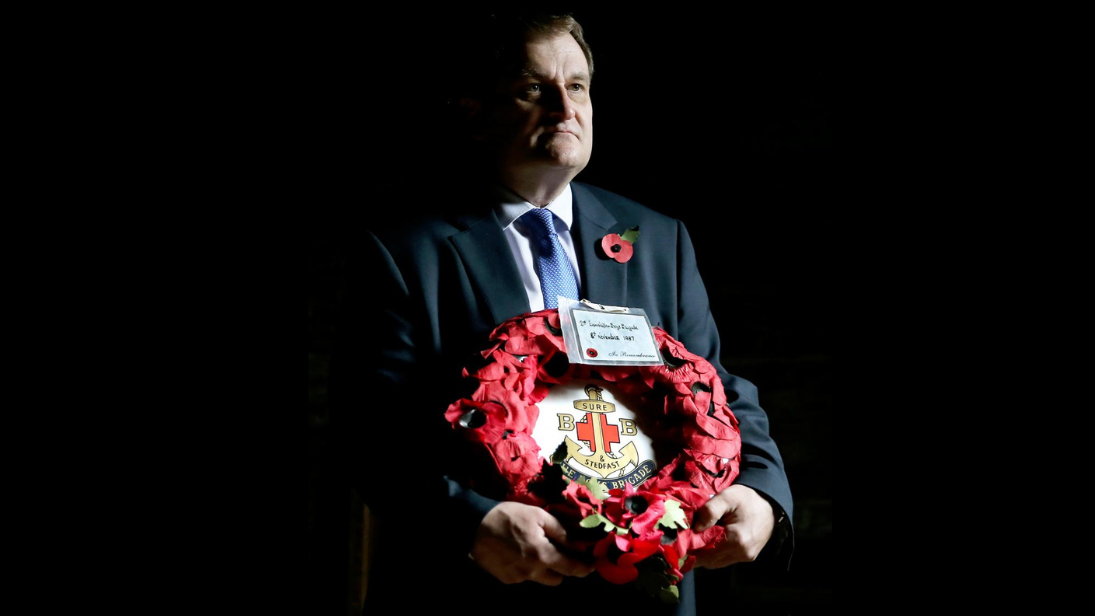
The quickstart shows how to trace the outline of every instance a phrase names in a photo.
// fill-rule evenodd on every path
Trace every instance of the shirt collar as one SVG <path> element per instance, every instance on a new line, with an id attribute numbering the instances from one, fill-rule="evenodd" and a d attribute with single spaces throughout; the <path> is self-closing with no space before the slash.
<path id="1" fill-rule="evenodd" d="M 507 228 L 522 215 L 531 209 L 536 209 L 536 207 L 506 187 L 499 184 L 496 191 L 496 201 L 495 212 L 503 228 Z M 573 219 L 573 199 L 571 185 L 568 183 L 561 194 L 545 207 L 552 212 L 563 224 L 568 231 L 571 227 Z"/>

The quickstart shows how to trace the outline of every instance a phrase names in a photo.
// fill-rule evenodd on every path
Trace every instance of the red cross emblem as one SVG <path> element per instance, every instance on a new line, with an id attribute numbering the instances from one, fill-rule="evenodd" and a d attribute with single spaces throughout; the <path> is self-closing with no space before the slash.
<path id="1" fill-rule="evenodd" d="M 593 422 L 599 422 L 600 432 L 602 437 L 605 453 L 611 453 L 611 443 L 620 443 L 618 426 L 607 423 L 607 417 L 602 413 L 587 413 L 584 421 L 576 422 L 577 438 L 587 442 L 592 452 L 598 452 L 597 431 Z"/>

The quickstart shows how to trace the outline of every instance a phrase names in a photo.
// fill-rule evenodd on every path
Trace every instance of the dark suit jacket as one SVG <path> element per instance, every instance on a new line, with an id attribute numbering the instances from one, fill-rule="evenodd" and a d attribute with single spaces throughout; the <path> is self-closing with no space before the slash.
<path id="1" fill-rule="evenodd" d="M 332 427 L 341 438 L 345 469 L 383 526 L 371 551 L 367 609 L 392 595 L 400 607 L 413 608 L 419 600 L 469 603 L 477 613 L 558 613 L 561 600 L 584 606 L 583 593 L 596 593 L 597 602 L 627 611 L 628 604 L 649 614 L 656 603 L 629 587 L 615 587 L 596 578 L 569 579 L 558 589 L 532 583 L 504 586 L 482 572 L 466 558 L 480 520 L 495 502 L 448 480 L 445 474 L 461 458 L 449 449 L 452 431 L 442 416 L 446 407 L 475 386 L 460 379 L 461 368 L 485 345 L 489 332 L 502 320 L 531 311 L 516 266 L 493 209 L 490 193 L 470 193 L 464 204 L 445 204 L 450 210 L 438 216 L 408 215 L 404 221 L 361 232 L 360 253 L 352 263 L 331 364 Z M 752 383 L 727 373 L 720 363 L 720 342 L 688 233 L 681 222 L 605 190 L 574 181 L 574 222 L 572 231 L 582 276 L 581 297 L 597 303 L 644 308 L 651 322 L 712 363 L 722 376 L 729 404 L 739 422 L 743 444 L 739 483 L 755 488 L 787 514 L 781 532 L 789 534 L 792 500 L 781 457 Z M 621 264 L 597 252 L 602 236 L 638 226 L 641 234 L 630 261 Z M 682 584 L 681 613 L 694 613 L 691 574 Z M 778 558 L 789 559 L 794 537 L 781 542 L 775 535 L 765 552 L 780 550 Z"/>

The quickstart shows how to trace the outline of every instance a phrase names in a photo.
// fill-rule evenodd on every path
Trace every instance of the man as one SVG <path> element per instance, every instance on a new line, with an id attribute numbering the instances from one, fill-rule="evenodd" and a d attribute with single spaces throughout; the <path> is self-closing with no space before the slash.
<path id="1" fill-rule="evenodd" d="M 461 462 L 442 411 L 467 391 L 459 372 L 497 324 L 507 318 L 554 305 L 554 287 L 548 289 L 537 261 L 545 249 L 522 213 L 546 208 L 564 257 L 561 270 L 580 297 L 602 304 L 638 307 L 692 352 L 707 358 L 718 369 L 743 437 L 740 477 L 697 512 L 693 525 L 700 531 L 716 523 L 726 528 L 726 540 L 696 563 L 713 569 L 756 559 L 762 552 L 787 561 L 794 542 L 790 536 L 791 496 L 778 449 L 770 436 L 753 384 L 725 372 L 719 361 L 720 344 L 689 236 L 683 224 L 618 195 L 573 180 L 590 161 L 593 143 L 592 56 L 580 26 L 571 17 L 498 20 L 482 65 L 489 69 L 487 84 L 468 78 L 472 87 L 456 100 L 469 137 L 476 145 L 475 167 L 485 173 L 443 200 L 443 212 L 410 211 L 403 220 L 362 234 L 359 276 L 347 288 L 331 374 L 332 423 L 341 434 L 350 476 L 382 526 L 372 550 L 366 614 L 383 613 L 381 604 L 413 612 L 416 605 L 459 604 L 479 613 L 556 614 L 565 609 L 606 609 L 624 612 L 695 614 L 694 574 L 680 582 L 681 603 L 664 607 L 629 586 L 614 586 L 600 579 L 589 564 L 568 550 L 566 532 L 558 521 L 540 508 L 489 499 L 447 478 Z M 602 237 L 634 227 L 642 229 L 631 260 L 621 264 L 596 250 Z"/>

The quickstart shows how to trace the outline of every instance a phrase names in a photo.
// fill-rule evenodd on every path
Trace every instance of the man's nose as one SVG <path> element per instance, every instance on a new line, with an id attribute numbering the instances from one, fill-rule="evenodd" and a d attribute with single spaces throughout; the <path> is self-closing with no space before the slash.
<path id="1" fill-rule="evenodd" d="M 557 121 L 567 121 L 573 119 L 576 114 L 576 107 L 564 88 L 552 88 L 548 96 L 544 96 L 544 102 L 550 119 Z"/>

